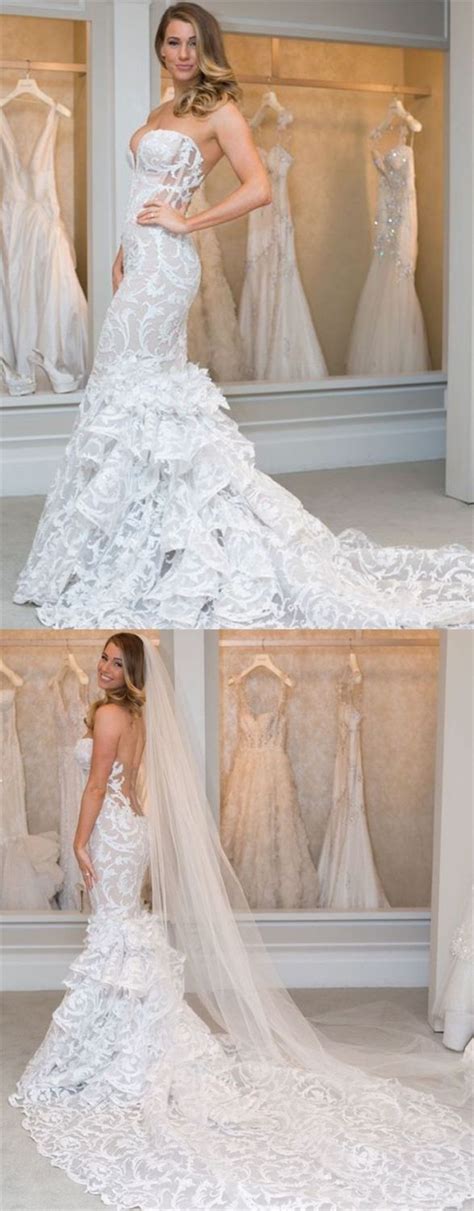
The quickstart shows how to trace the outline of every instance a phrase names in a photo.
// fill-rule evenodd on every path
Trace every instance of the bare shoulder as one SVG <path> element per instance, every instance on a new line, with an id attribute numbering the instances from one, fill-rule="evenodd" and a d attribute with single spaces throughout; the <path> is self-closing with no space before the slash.
<path id="1" fill-rule="evenodd" d="M 217 137 L 221 136 L 228 137 L 238 137 L 249 133 L 249 127 L 247 121 L 239 109 L 236 103 L 230 98 L 226 98 L 212 112 L 213 129 Z"/>
<path id="2" fill-rule="evenodd" d="M 172 102 L 162 102 L 160 105 L 151 110 L 148 116 L 147 120 L 147 124 L 154 124 L 158 119 L 160 115 L 164 113 L 172 107 Z"/>
<path id="3" fill-rule="evenodd" d="M 95 739 L 112 739 L 119 736 L 126 725 L 128 711 L 118 704 L 112 703 L 103 703 L 97 709 L 94 720 L 94 729 L 93 733 Z"/>

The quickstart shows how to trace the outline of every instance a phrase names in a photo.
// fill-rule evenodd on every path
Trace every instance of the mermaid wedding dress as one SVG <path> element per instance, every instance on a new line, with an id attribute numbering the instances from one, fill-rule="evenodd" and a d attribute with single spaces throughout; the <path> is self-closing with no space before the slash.
<path id="1" fill-rule="evenodd" d="M 200 266 L 192 235 L 174 235 L 162 228 L 137 225 L 135 218 L 143 203 L 153 195 L 184 209 L 203 180 L 202 155 L 191 137 L 172 130 L 153 130 L 140 137 L 123 235 L 125 276 L 108 309 L 76 427 L 49 494 L 27 564 L 19 578 L 15 602 L 35 601 L 41 622 L 52 627 L 96 627 L 121 626 L 173 628 L 243 626 L 375 627 L 464 625 L 468 620 L 472 562 L 468 551 L 458 546 L 438 550 L 382 549 L 355 531 L 336 537 L 293 496 L 254 468 L 254 450 L 225 412 L 227 402 L 204 370 L 186 360 L 187 312 L 199 286 Z"/>
<path id="2" fill-rule="evenodd" d="M 149 856 L 149 819 L 136 814 L 124 790 L 129 774 L 116 760 L 109 776 L 104 802 L 88 844 L 97 879 L 91 894 L 93 914 L 88 925 L 86 946 L 69 970 L 66 993 L 39 1048 L 28 1065 L 10 1101 L 24 1111 L 24 1123 L 41 1153 L 116 1211 L 192 1211 L 251 1211 L 262 1208 L 285 1211 L 425 1211 L 461 1207 L 470 1190 L 470 1153 L 462 1120 L 454 1111 L 417 1092 L 358 1073 L 330 1059 L 320 1074 L 240 1048 L 226 1035 L 214 1034 L 183 999 L 185 956 L 170 946 L 160 917 L 143 909 L 140 894 Z M 77 744 L 77 757 L 86 774 L 91 760 L 92 740 L 84 739 Z"/>

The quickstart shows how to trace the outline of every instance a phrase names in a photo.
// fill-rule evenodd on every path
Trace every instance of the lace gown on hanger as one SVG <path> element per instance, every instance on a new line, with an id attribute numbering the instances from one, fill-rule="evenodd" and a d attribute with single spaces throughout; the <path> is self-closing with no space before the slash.
<path id="1" fill-rule="evenodd" d="M 457 546 L 434 552 L 377 547 L 357 532 L 335 537 L 289 493 L 254 468 L 254 450 L 225 412 L 226 401 L 205 371 L 186 361 L 186 317 L 200 280 L 199 260 L 191 235 L 174 235 L 159 227 L 141 227 L 134 219 L 142 204 L 154 194 L 184 208 L 203 179 L 202 156 L 192 138 L 179 132 L 155 129 L 140 138 L 123 237 L 125 276 L 109 307 L 76 427 L 51 489 L 27 564 L 19 579 L 15 600 L 40 602 L 40 621 L 51 627 L 92 627 L 119 626 L 176 628 L 234 626 L 424 626 L 465 623 L 469 613 L 471 555 Z"/>
<path id="2" fill-rule="evenodd" d="M 376 910 L 390 907 L 377 872 L 369 832 L 364 797 L 360 728 L 362 718 L 360 680 L 351 670 L 341 681 L 339 688 L 338 734 L 333 789 L 333 798 L 318 864 L 318 873 L 321 889 L 320 907 L 349 911 L 357 909 Z"/>
<path id="3" fill-rule="evenodd" d="M 201 279 L 199 289 L 190 309 L 187 328 L 189 360 L 207 367 L 214 380 L 222 382 L 240 381 L 244 374 L 241 341 L 235 306 L 230 287 L 225 275 L 221 250 L 215 229 L 209 228 L 194 233 L 193 237 L 201 263 Z M 210 207 L 202 185 L 194 194 L 187 215 L 197 214 Z"/>
<path id="4" fill-rule="evenodd" d="M 7 360 L 24 378 L 32 375 L 28 357 L 35 347 L 57 367 L 65 367 L 75 376 L 83 376 L 87 365 L 87 304 L 74 267 L 72 247 L 61 217 L 55 182 L 54 153 L 59 117 L 57 109 L 52 106 L 26 165 L 22 162 L 12 130 L 4 111 L 0 108 L 0 141 L 4 186 L 2 204 L 0 298 L 6 344 L 2 351 Z"/>
<path id="5" fill-rule="evenodd" d="M 319 885 L 297 799 L 296 787 L 286 749 L 286 689 L 282 686 L 278 706 L 255 715 L 249 707 L 243 683 L 238 684 L 238 743 L 223 802 L 221 818 L 221 842 L 243 888 L 250 907 L 258 910 L 271 909 L 313 909 L 319 904 Z"/>
<path id="6" fill-rule="evenodd" d="M 16 689 L 12 686 L 0 690 L 0 711 L 2 770 L 0 782 L 0 909 L 9 911 L 50 910 L 52 899 L 62 885 L 63 875 L 58 863 L 59 853 L 58 834 L 52 831 L 41 834 L 29 834 L 25 798 L 25 782 L 22 758 L 16 724 Z"/>
<path id="7" fill-rule="evenodd" d="M 83 788 L 83 777 L 74 752 L 77 737 L 83 727 L 85 715 L 87 711 L 87 692 L 85 687 L 80 684 L 77 677 L 73 674 L 67 679 L 72 683 L 67 694 L 63 679 L 55 679 L 52 685 L 53 705 L 57 739 L 60 804 L 60 855 L 61 866 L 64 872 L 64 881 L 59 897 L 60 908 L 64 910 L 81 910 L 80 886 L 85 885 L 73 849 L 73 842 L 77 824 L 78 808 Z"/>
<path id="8" fill-rule="evenodd" d="M 358 305 L 350 340 L 347 361 L 347 372 L 354 375 L 392 375 L 423 371 L 431 368 L 424 321 L 414 282 L 417 254 L 417 209 L 413 147 L 403 142 L 389 150 L 382 156 L 373 150 L 373 160 L 379 175 L 379 189 L 372 262 Z"/>
<path id="9" fill-rule="evenodd" d="M 447 1205 L 459 1207 L 470 1189 L 469 1149 L 463 1154 L 464 1125 L 455 1113 L 393 1082 L 368 1079 L 354 1087 L 350 1071 L 343 1088 L 335 1070 L 334 1080 L 261 1057 L 242 1057 L 224 1036 L 214 1035 L 183 999 L 183 955 L 170 948 L 160 919 L 142 909 L 140 893 L 148 858 L 147 818 L 135 815 L 124 791 L 124 768 L 115 761 L 89 847 L 98 880 L 92 891 L 93 915 L 88 926 L 86 947 L 68 971 L 66 996 L 54 1013 L 50 1028 L 9 1101 L 24 1110 L 24 1124 L 43 1154 L 116 1211 L 192 1211 L 256 1211 L 382 1211 L 442 1211 Z M 92 740 L 80 740 L 76 750 L 85 771 L 90 763 Z M 330 1151 L 335 1163 L 332 1171 L 319 1159 Z"/>
<path id="10" fill-rule="evenodd" d="M 239 322 L 247 365 L 246 374 L 248 379 L 289 382 L 325 377 L 328 371 L 316 334 L 298 269 L 294 240 L 294 232 L 288 197 L 287 176 L 294 159 L 287 149 L 277 142 L 268 153 L 259 147 L 259 154 L 268 171 L 272 185 L 272 203 L 267 207 L 252 211 L 249 216 L 246 270 L 239 309 Z"/>

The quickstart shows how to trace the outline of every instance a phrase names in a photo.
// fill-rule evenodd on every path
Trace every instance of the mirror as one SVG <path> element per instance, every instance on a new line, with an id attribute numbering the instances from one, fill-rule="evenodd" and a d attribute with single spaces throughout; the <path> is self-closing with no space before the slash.
<path id="1" fill-rule="evenodd" d="M 289 383 L 322 388 L 328 377 L 375 382 L 438 379 L 443 363 L 443 217 L 444 53 L 408 48 L 229 33 L 225 35 L 226 53 L 243 88 L 243 111 L 250 120 L 261 112 L 253 133 L 272 172 L 273 204 L 240 220 L 196 235 L 203 266 L 202 285 L 189 317 L 190 359 L 208 367 L 219 382 L 268 383 L 276 391 Z M 210 173 L 194 207 L 212 205 L 234 189 L 237 181 L 228 163 L 223 161 Z M 390 111 L 397 82 L 400 109 Z M 276 100 L 262 108 L 262 99 L 271 92 Z M 170 84 L 163 72 L 162 97 Z M 402 110 L 414 119 L 406 124 Z"/>
<path id="2" fill-rule="evenodd" d="M 220 666 L 221 840 L 253 910 L 258 912 L 381 911 L 427 907 L 430 903 L 438 681 L 439 640 L 436 632 L 301 632 L 225 632 L 220 636 Z"/>

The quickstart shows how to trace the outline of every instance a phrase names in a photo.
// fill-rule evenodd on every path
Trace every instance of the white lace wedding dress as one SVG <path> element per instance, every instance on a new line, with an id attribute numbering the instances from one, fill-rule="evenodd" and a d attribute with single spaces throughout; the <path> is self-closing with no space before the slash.
<path id="1" fill-rule="evenodd" d="M 402 141 L 382 155 L 373 149 L 372 157 L 379 176 L 379 188 L 372 261 L 359 301 L 348 348 L 347 373 L 354 375 L 398 375 L 429 370 L 430 362 L 425 325 L 415 286 L 415 273 L 418 249 L 418 226 L 413 147 Z"/>
<path id="2" fill-rule="evenodd" d="M 82 377 L 87 367 L 87 303 L 75 270 L 74 251 L 61 216 L 55 181 L 54 154 L 59 118 L 58 109 L 51 107 L 26 164 L 22 162 L 13 132 L 4 112 L 0 108 L 0 153 L 2 161 L 4 188 L 2 199 L 0 298 L 2 317 L 3 355 L 24 379 L 31 376 L 29 356 L 35 346 L 58 368 L 65 368 L 75 376 Z"/>
<path id="3" fill-rule="evenodd" d="M 332 802 L 317 868 L 321 891 L 320 907 L 347 911 L 359 909 L 372 910 L 390 908 L 377 870 L 372 849 L 365 804 L 360 731 L 362 717 L 361 708 L 361 679 L 350 668 L 342 678 L 339 687 L 338 732 Z"/>
<path id="4" fill-rule="evenodd" d="M 254 450 L 225 412 L 226 401 L 205 371 L 186 361 L 187 312 L 199 285 L 200 265 L 191 235 L 174 235 L 159 227 L 141 227 L 134 219 L 143 202 L 154 194 L 184 208 L 203 179 L 202 155 L 191 137 L 172 130 L 147 131 L 140 141 L 123 236 L 125 276 L 109 307 L 76 427 L 50 492 L 27 563 L 19 578 L 15 601 L 40 603 L 39 620 L 51 627 L 90 627 L 349 626 L 435 626 L 465 624 L 470 614 L 472 560 L 468 552 L 457 546 L 438 551 L 379 548 L 358 532 L 335 537 L 290 494 L 254 468 Z"/>
<path id="5" fill-rule="evenodd" d="M 287 178 L 293 159 L 289 151 L 277 142 L 268 152 L 260 147 L 259 154 L 268 171 L 272 186 L 272 202 L 269 206 L 252 211 L 249 216 L 246 268 L 239 308 L 239 322 L 246 363 L 247 379 L 278 382 L 305 381 L 325 377 L 328 372 L 316 333 L 300 276 L 296 256 L 293 225 L 288 194 Z"/>
<path id="6" fill-rule="evenodd" d="M 161 921 L 141 907 L 140 892 L 148 860 L 147 818 L 135 814 L 123 790 L 126 771 L 115 761 L 89 847 L 98 880 L 92 891 L 93 912 L 83 953 L 72 963 L 66 982 L 67 993 L 54 1014 L 49 1030 L 9 1101 L 24 1110 L 24 1124 L 43 1154 L 116 1211 L 192 1211 L 249 1211 L 262 1208 L 278 1211 L 437 1211 L 460 1206 L 471 1190 L 469 1147 L 461 1117 L 428 1097 L 402 1088 L 397 1081 L 365 1080 L 355 1086 L 349 1069 L 343 1085 L 336 1063 L 333 1080 L 254 1055 L 242 1056 L 224 1036 L 214 1035 L 183 999 L 183 955 L 169 947 Z M 92 740 L 80 740 L 76 753 L 86 771 L 90 760 Z"/>
<path id="7" fill-rule="evenodd" d="M 282 683 L 279 702 L 271 709 L 255 714 L 248 704 L 244 683 L 238 684 L 238 741 L 222 804 L 220 832 L 222 845 L 239 879 L 251 908 L 259 910 L 291 909 L 315 909 L 319 902 L 319 885 L 297 799 L 297 793 L 286 747 L 286 689 Z"/>

